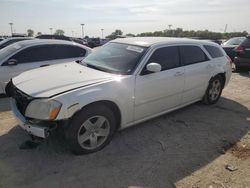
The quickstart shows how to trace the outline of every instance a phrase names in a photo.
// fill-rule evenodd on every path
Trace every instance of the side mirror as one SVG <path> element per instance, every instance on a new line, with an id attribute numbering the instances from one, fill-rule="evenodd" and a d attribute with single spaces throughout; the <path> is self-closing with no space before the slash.
<path id="1" fill-rule="evenodd" d="M 156 63 L 152 63 L 154 62 L 150 63 L 146 66 L 147 71 L 154 73 L 159 72 L 163 69 L 162 68 L 160 64 Z"/>
<path id="2" fill-rule="evenodd" d="M 9 59 L 7 63 L 8 67 L 9 66 L 17 65 L 17 60 L 15 59 Z"/>

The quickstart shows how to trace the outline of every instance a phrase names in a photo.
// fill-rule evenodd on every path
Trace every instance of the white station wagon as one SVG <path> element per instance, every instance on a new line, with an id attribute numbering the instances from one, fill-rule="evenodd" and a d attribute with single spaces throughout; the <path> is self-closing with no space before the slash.
<path id="1" fill-rule="evenodd" d="M 95 152 L 101 149 L 110 142 L 116 130 L 122 129 L 138 123 L 202 100 L 207 104 L 213 104 L 217 102 L 223 89 L 229 81 L 231 74 L 231 67 L 230 60 L 220 46 L 214 43 L 189 39 L 150 37 L 148 38 L 134 38 L 118 39 L 110 42 L 92 53 L 80 63 L 75 62 L 46 67 L 26 72 L 12 79 L 6 88 L 6 93 L 12 97 L 11 106 L 20 126 L 30 134 L 39 137 L 46 138 L 53 129 L 64 128 L 65 137 L 73 153 L 80 154 Z"/>

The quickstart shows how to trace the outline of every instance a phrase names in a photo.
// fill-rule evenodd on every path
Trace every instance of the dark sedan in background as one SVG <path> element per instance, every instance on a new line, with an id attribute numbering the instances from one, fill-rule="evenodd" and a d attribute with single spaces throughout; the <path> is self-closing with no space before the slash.
<path id="1" fill-rule="evenodd" d="M 241 68 L 245 68 L 250 69 L 250 36 L 247 36 L 235 49 L 236 55 L 234 59 L 235 69 L 236 71 L 240 69 Z"/>
<path id="2" fill-rule="evenodd" d="M 235 38 L 231 38 L 225 42 L 221 45 L 222 47 L 230 58 L 231 58 L 231 59 L 233 62 L 236 55 L 236 53 L 234 49 L 247 37 L 233 37 Z"/>

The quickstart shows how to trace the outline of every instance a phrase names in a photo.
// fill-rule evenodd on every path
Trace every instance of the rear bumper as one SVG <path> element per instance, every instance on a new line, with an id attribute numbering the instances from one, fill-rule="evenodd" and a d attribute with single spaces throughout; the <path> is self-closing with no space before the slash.
<path id="1" fill-rule="evenodd" d="M 41 127 L 36 125 L 30 124 L 25 118 L 19 111 L 16 105 L 16 103 L 14 99 L 11 99 L 11 107 L 12 111 L 15 116 L 15 117 L 18 122 L 19 126 L 31 135 L 42 138 L 47 138 L 49 135 L 49 128 L 45 127 Z"/>
<path id="2" fill-rule="evenodd" d="M 250 68 L 250 58 L 247 58 L 235 57 L 234 60 L 235 65 L 238 67 Z"/>

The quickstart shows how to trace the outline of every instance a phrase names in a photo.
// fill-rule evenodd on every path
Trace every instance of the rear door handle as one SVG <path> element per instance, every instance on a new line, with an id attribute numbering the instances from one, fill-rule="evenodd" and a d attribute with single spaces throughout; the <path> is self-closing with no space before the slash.
<path id="1" fill-rule="evenodd" d="M 48 64 L 43 64 L 45 65 L 40 65 L 40 67 L 45 67 L 50 65 Z"/>
<path id="2" fill-rule="evenodd" d="M 176 76 L 181 76 L 185 73 L 183 72 L 177 72 L 173 75 Z"/>

